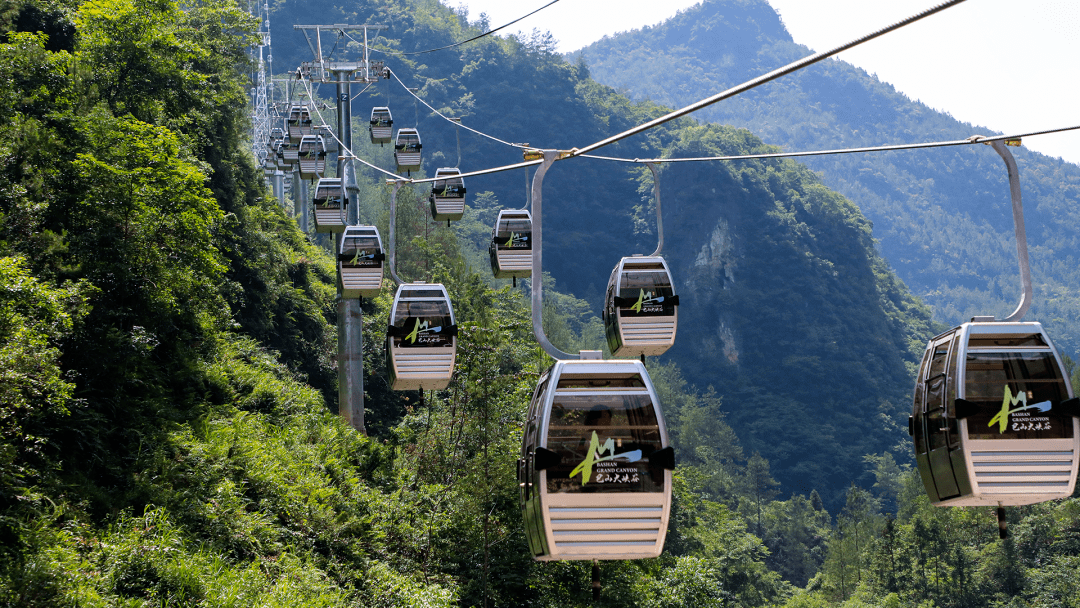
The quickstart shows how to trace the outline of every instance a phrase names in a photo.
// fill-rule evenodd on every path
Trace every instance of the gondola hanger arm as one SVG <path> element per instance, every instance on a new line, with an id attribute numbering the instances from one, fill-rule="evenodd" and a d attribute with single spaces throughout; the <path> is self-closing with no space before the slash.
<path id="1" fill-rule="evenodd" d="M 1018 169 L 1014 158 L 1006 146 L 1020 146 L 1020 138 L 1003 140 L 998 139 L 987 142 L 1003 159 L 1007 167 L 1011 202 L 1022 290 L 1020 302 L 1017 307 L 1004 321 L 1009 322 L 1020 321 L 1030 307 L 1033 296 L 1033 290 L 1030 272 L 1030 268 Z"/>
<path id="2" fill-rule="evenodd" d="M 547 171 L 557 159 L 569 156 L 569 152 L 556 150 L 526 150 L 525 155 L 528 161 L 531 152 L 534 157 L 538 153 L 542 161 L 533 178 L 531 195 L 533 207 L 532 234 L 532 261 L 531 282 L 532 292 L 531 296 L 533 329 L 536 339 L 545 352 L 556 360 L 574 360 L 582 357 L 561 351 L 548 340 L 542 326 L 542 304 L 543 286 L 542 263 L 542 184 Z"/>
<path id="3" fill-rule="evenodd" d="M 659 178 L 659 172 L 657 168 L 657 163 L 653 162 L 646 163 L 652 174 L 654 185 L 654 193 L 657 221 L 657 225 L 658 243 L 656 249 L 651 255 L 654 257 L 659 256 L 662 250 L 664 238 L 663 237 L 663 230 L 661 206 Z"/>
<path id="4" fill-rule="evenodd" d="M 405 180 L 387 180 L 387 184 L 392 185 L 389 224 L 388 228 L 389 234 L 389 268 L 392 279 L 399 285 L 407 283 L 396 274 L 396 200 L 398 191 Z"/>

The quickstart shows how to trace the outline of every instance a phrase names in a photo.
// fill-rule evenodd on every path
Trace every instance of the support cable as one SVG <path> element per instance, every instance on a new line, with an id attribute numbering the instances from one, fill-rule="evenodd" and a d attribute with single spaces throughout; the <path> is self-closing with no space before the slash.
<path id="1" fill-rule="evenodd" d="M 616 162 L 631 163 L 659 163 L 721 161 L 783 158 L 872 152 L 956 146 L 1020 138 L 1071 131 L 1080 129 L 1080 125 L 1015 134 L 992 136 L 972 136 L 966 139 L 958 140 L 839 149 L 812 151 L 788 152 L 675 159 L 671 158 L 633 159 L 596 155 L 577 153 L 565 158 L 586 158 Z M 493 174 L 525 167 L 540 165 L 543 160 L 531 160 L 522 162 L 469 172 L 461 173 L 461 178 Z M 377 166 L 353 154 L 353 158 L 363 164 L 397 180 L 412 184 L 429 183 L 436 181 L 435 177 L 419 179 L 407 178 Z M 508 144 L 516 148 L 530 149 L 522 144 Z M 333 133 L 334 139 L 342 146 L 341 140 Z M 306 79 L 305 82 L 310 97 L 310 85 Z M 320 120 L 326 122 L 316 107 Z M 469 127 L 462 125 L 466 129 L 479 133 Z M 353 152 L 342 147 L 342 151 Z"/>
<path id="2" fill-rule="evenodd" d="M 654 162 L 660 164 L 678 162 L 726 161 L 797 157 L 914 149 L 968 145 L 978 143 L 988 143 L 998 140 L 1008 140 L 1076 130 L 1080 130 L 1080 125 L 1069 127 L 1052 129 L 1019 134 L 991 136 L 973 136 L 960 140 L 841 149 L 813 151 L 789 152 L 690 158 L 670 158 L 634 159 L 584 154 L 579 154 L 573 157 L 617 162 L 641 164 Z M 470 177 L 497 173 L 541 164 L 542 160 L 531 160 L 515 164 L 462 173 L 460 177 Z M 411 179 L 409 183 L 419 183 L 434 182 L 435 178 Z"/>
<path id="3" fill-rule="evenodd" d="M 573 151 L 571 156 L 577 156 L 587 153 L 658 126 L 739 94 L 845 51 L 961 3 L 966 0 L 948 0 L 948 1 L 884 28 L 828 51 L 818 53 L 794 62 L 720 93 L 704 99 L 628 130 Z"/>
<path id="4" fill-rule="evenodd" d="M 447 121 L 458 126 L 489 139 L 508 146 L 521 149 L 525 148 L 526 146 L 505 141 L 467 126 L 458 121 L 451 120 L 451 119 L 435 109 L 406 86 L 393 70 L 388 70 L 389 72 L 398 83 L 412 96 L 435 114 Z"/>
<path id="5" fill-rule="evenodd" d="M 366 166 L 396 179 L 405 179 L 405 178 L 371 163 L 355 155 L 352 150 L 347 147 L 341 139 L 339 135 L 331 130 L 331 135 L 338 144 L 339 148 L 339 154 L 347 154 L 349 158 L 358 161 Z M 327 124 L 312 96 L 311 81 L 307 79 L 300 80 L 304 85 L 309 98 L 312 100 L 312 107 L 315 111 L 323 125 Z"/>
<path id="6" fill-rule="evenodd" d="M 374 83 L 369 83 L 365 88 L 355 95 L 350 99 L 350 103 L 355 100 L 361 95 L 374 85 Z"/>
<path id="7" fill-rule="evenodd" d="M 394 51 L 387 49 L 382 49 L 372 48 L 371 50 L 391 55 L 404 56 L 416 55 L 440 51 L 466 44 L 490 35 L 508 27 L 542 10 L 551 6 L 560 0 L 552 0 L 551 2 L 521 17 L 503 25 L 463 41 L 437 48 L 420 51 L 408 52 Z"/>
<path id="8" fill-rule="evenodd" d="M 956 146 L 1003 141 L 1076 130 L 1080 130 L 1080 125 L 1075 126 L 1038 131 L 1019 134 L 988 136 L 973 135 L 965 139 L 909 144 L 902 144 L 827 150 L 754 154 L 706 157 L 633 159 L 586 154 L 581 154 L 577 157 L 625 163 L 660 163 L 723 161 L 801 157 L 915 149 Z"/>
<path id="9" fill-rule="evenodd" d="M 819 53 L 795 62 L 721 93 L 705 99 L 616 135 L 581 149 L 572 150 L 562 158 L 582 156 L 603 160 L 622 162 L 673 162 L 699 160 L 732 160 L 762 158 L 776 158 L 936 147 L 977 143 L 972 141 L 940 142 L 812 152 L 799 152 L 690 159 L 624 159 L 586 154 L 591 151 L 654 127 L 798 70 L 907 25 L 960 3 L 966 0 L 951 0 L 830 51 Z M 465 177 L 491 174 L 541 164 L 542 160 L 533 160 L 520 163 L 460 174 Z M 445 120 L 452 122 L 480 135 L 512 147 L 530 149 L 525 146 L 504 141 L 451 120 L 409 90 L 416 99 Z M 434 182 L 434 178 L 416 180 L 402 177 L 354 156 L 360 162 L 385 174 L 410 183 Z M 1072 130 L 1078 127 L 1071 127 L 1030 133 L 1027 136 Z M 977 141 L 988 141 L 1019 136 L 999 136 L 992 138 L 982 138 Z M 408 92 L 408 88 L 394 73 L 394 77 Z"/>

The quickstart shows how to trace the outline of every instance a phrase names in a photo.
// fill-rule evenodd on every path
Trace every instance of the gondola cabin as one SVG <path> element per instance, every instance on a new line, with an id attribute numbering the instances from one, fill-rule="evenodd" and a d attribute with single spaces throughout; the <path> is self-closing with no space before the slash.
<path id="1" fill-rule="evenodd" d="M 531 276 L 532 260 L 532 220 L 530 212 L 526 210 L 504 210 L 499 211 L 493 231 L 489 251 L 492 270 L 495 278 L 510 278 L 527 277 Z"/>
<path id="2" fill-rule="evenodd" d="M 274 153 L 284 138 L 282 129 L 279 126 L 271 130 L 267 143 L 267 149 L 271 155 Z"/>
<path id="3" fill-rule="evenodd" d="M 421 163 L 421 154 L 422 144 L 418 131 L 414 128 L 402 128 L 398 130 L 395 142 L 395 150 L 394 154 L 395 158 L 397 173 L 404 171 L 419 170 Z"/>
<path id="4" fill-rule="evenodd" d="M 614 356 L 655 356 L 665 353 L 674 343 L 677 327 L 678 297 L 675 293 L 671 274 L 665 260 L 661 257 L 643 256 L 623 257 L 611 274 L 607 288 L 603 316 L 606 336 L 610 350 Z"/>
<path id="5" fill-rule="evenodd" d="M 341 294 L 343 298 L 373 297 L 381 293 L 385 255 L 378 229 L 373 226 L 348 226 L 342 235 L 338 257 L 338 263 L 342 285 Z"/>
<path id="6" fill-rule="evenodd" d="M 309 110 L 307 105 L 295 104 L 291 106 L 289 117 L 287 118 L 288 134 L 289 139 L 295 144 L 299 144 L 304 135 L 312 135 L 312 122 Z"/>
<path id="7" fill-rule="evenodd" d="M 346 225 L 346 211 L 347 201 L 339 178 L 320 178 L 317 183 L 313 199 L 314 217 L 316 232 L 327 233 L 344 232 Z"/>
<path id="8" fill-rule="evenodd" d="M 932 503 L 941 506 L 1012 506 L 1029 504 L 1071 496 L 1075 486 L 1080 448 L 1080 411 L 1058 353 L 1039 323 L 981 321 L 978 317 L 930 340 L 918 373 L 909 430 L 913 438 L 918 470 Z"/>
<path id="9" fill-rule="evenodd" d="M 674 459 L 657 396 L 643 363 L 634 360 L 557 361 L 541 378 L 528 410 L 518 468 L 520 499 L 529 547 L 537 560 L 602 560 L 656 558 L 663 550 L 670 510 Z"/>
<path id="10" fill-rule="evenodd" d="M 464 213 L 466 189 L 458 168 L 439 168 L 436 172 L 429 199 L 432 218 L 436 221 L 456 221 L 461 219 Z"/>
<path id="11" fill-rule="evenodd" d="M 388 107 L 376 107 L 372 109 L 370 120 L 369 131 L 371 143 L 377 143 L 381 145 L 386 143 L 390 143 L 392 139 L 393 120 L 391 112 Z"/>
<path id="12" fill-rule="evenodd" d="M 291 170 L 290 164 L 285 159 L 285 151 L 288 144 L 288 140 L 284 140 L 277 142 L 273 156 L 275 163 L 278 169 L 286 172 Z"/>
<path id="13" fill-rule="evenodd" d="M 305 135 L 299 144 L 298 153 L 299 172 L 302 179 L 316 179 L 322 176 L 325 171 L 325 148 L 323 138 L 318 135 Z"/>
<path id="14" fill-rule="evenodd" d="M 416 282 L 399 285 L 392 305 L 386 342 L 386 364 L 392 390 L 434 390 L 447 388 L 452 376 L 456 359 L 457 331 L 452 306 L 447 292 L 443 284 Z"/>
<path id="15" fill-rule="evenodd" d="M 290 171 L 297 167 L 299 163 L 299 143 L 295 143 L 288 139 L 286 139 L 281 142 L 279 149 L 279 158 L 278 160 L 279 166 L 282 166 L 283 170 Z"/>

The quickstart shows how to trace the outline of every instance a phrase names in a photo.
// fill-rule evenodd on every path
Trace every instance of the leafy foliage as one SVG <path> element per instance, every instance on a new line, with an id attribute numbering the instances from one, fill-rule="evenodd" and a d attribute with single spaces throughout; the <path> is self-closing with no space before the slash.
<path id="1" fill-rule="evenodd" d="M 29 0 L 0 8 L 0 233 L 0 606 L 589 606 L 589 563 L 536 563 L 525 548 L 515 478 L 522 414 L 546 359 L 532 339 L 526 292 L 487 279 L 482 247 L 501 192 L 518 191 L 521 175 L 493 178 L 455 229 L 429 221 L 419 187 L 398 192 L 398 273 L 447 285 L 461 326 L 457 371 L 444 392 L 390 392 L 382 362 L 382 339 L 391 301 L 390 289 L 363 302 L 367 437 L 335 416 L 333 261 L 270 198 L 244 147 L 244 47 L 254 24 L 230 3 L 97 0 L 77 5 Z M 930 330 L 928 314 L 874 252 L 868 223 L 851 205 L 793 162 L 769 162 L 702 173 L 665 171 L 674 222 L 685 236 L 670 245 L 687 300 L 682 337 L 692 353 L 649 362 L 679 457 L 667 550 L 660 559 L 602 564 L 601 606 L 640 607 L 937 603 L 961 605 L 1073 601 L 1077 528 L 1074 500 L 1017 511 L 1010 544 L 988 540 L 987 513 L 930 509 L 894 449 L 898 404 L 919 343 Z M 488 121 L 496 132 L 545 134 L 561 146 L 658 115 L 662 107 L 631 102 L 553 55 L 549 35 L 488 39 L 422 64 L 401 59 L 400 74 L 419 79 L 425 95 L 447 111 Z M 627 247 L 652 247 L 650 181 L 641 171 L 614 172 L 579 163 L 558 167 L 551 182 L 553 277 L 546 284 L 545 328 L 564 350 L 597 346 L 603 333 L 591 307 L 607 269 L 580 263 L 584 252 L 614 261 Z M 479 25 L 431 0 L 341 8 L 318 2 L 338 22 L 382 18 L 405 32 L 388 46 L 416 50 L 476 32 Z M 747 131 L 680 122 L 616 149 L 634 155 L 766 149 Z M 365 172 L 361 217 L 388 233 L 389 186 Z M 819 394 L 824 378 L 858 388 L 849 402 Z M 791 466 L 800 445 L 835 463 Z M 492 165 L 504 158 L 465 138 L 463 150 Z M 777 387 L 770 373 L 795 378 L 809 373 L 810 381 Z M 484 104 L 497 94 L 513 101 L 500 113 Z M 836 427 L 860 436 L 841 450 Z M 843 347 L 873 335 L 868 353 Z M 795 475 L 810 493 L 787 495 Z M 608 218 L 612 232 L 595 229 L 597 216 Z M 298 3 L 281 3 L 280 15 L 303 9 Z M 834 421 L 814 421 L 826 409 Z"/>

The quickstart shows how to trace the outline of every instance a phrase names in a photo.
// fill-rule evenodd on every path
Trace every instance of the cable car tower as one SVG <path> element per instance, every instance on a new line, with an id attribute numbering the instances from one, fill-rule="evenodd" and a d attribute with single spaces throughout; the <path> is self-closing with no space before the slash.
<path id="1" fill-rule="evenodd" d="M 256 159 L 260 159 L 260 151 L 265 149 L 270 136 L 271 124 L 269 108 L 272 98 L 272 83 L 267 76 L 267 72 L 272 73 L 271 37 L 269 19 L 269 6 L 267 2 L 256 0 L 255 4 L 249 3 L 249 13 L 259 20 L 257 43 L 251 46 L 250 51 L 256 71 L 252 78 L 253 84 L 251 91 L 253 135 L 251 143 L 253 153 Z"/>
<path id="2" fill-rule="evenodd" d="M 351 99 L 353 83 L 369 84 L 378 80 L 384 69 L 383 61 L 370 61 L 368 47 L 369 35 L 388 28 L 384 25 L 358 25 L 334 24 L 330 25 L 294 25 L 294 30 L 302 31 L 314 57 L 313 61 L 303 63 L 299 70 L 314 82 L 336 84 L 337 112 L 337 138 L 340 142 L 337 170 L 345 208 L 345 228 L 359 225 L 357 197 L 359 192 L 352 165 L 351 152 L 353 148 Z M 339 264 L 338 281 L 339 296 L 337 302 L 339 396 L 339 413 L 351 426 L 365 433 L 363 389 L 362 314 L 360 297 L 343 297 L 341 272 Z M 355 40 L 348 32 L 362 32 L 363 40 L 362 57 L 352 60 L 332 60 L 339 45 L 330 45 L 330 55 L 324 55 L 324 36 L 327 43 L 337 38 L 348 37 Z M 341 251 L 344 232 L 335 232 L 335 252 Z"/>

